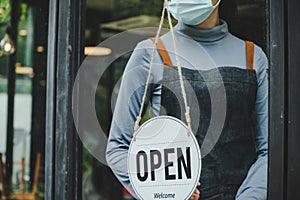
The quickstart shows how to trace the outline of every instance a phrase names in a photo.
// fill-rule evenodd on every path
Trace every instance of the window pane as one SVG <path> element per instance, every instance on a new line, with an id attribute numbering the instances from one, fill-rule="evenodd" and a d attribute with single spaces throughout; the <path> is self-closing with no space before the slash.
<path id="1" fill-rule="evenodd" d="M 136 0 L 100 1 L 90 0 L 86 0 L 86 16 L 85 43 L 87 47 L 91 47 L 99 45 L 103 41 L 127 30 L 145 27 L 158 27 L 162 6 L 162 0 L 152 0 L 148 1 Z M 261 47 L 266 53 L 267 47 L 267 27 L 266 0 L 229 0 L 227 1 L 221 1 L 220 12 L 221 18 L 225 20 L 228 24 L 230 32 L 244 40 L 249 40 L 254 42 Z M 131 199 L 130 195 L 126 192 L 107 166 L 100 163 L 89 152 L 88 147 L 86 147 L 83 154 L 83 161 L 84 165 L 83 174 L 83 199 L 88 199 L 94 196 L 101 199 Z M 131 51 L 115 59 L 109 67 L 105 66 L 99 66 L 99 68 L 107 67 L 99 82 L 96 95 L 96 110 L 99 123 L 107 135 L 109 131 L 112 115 L 111 106 L 112 108 L 112 94 L 117 95 L 119 87 L 118 83 L 123 73 L 126 64 L 131 55 Z M 106 55 L 103 50 L 99 57 L 105 58 Z M 113 53 L 108 50 L 108 54 Z"/>
<path id="2" fill-rule="evenodd" d="M 36 168 L 38 170 L 37 195 L 43 200 L 44 186 L 44 157 L 45 141 L 44 137 L 45 133 L 45 94 L 47 63 L 47 51 L 48 7 L 49 1 L 15 1 L 3 0 L 0 4 L 0 36 L 1 44 L 7 44 L 1 46 L 0 53 L 0 151 L 3 155 L 4 164 L 7 170 L 4 170 L 6 178 L 6 188 L 11 189 L 11 193 L 31 193 L 34 182 Z M 13 82 L 14 93 L 12 100 L 8 100 L 8 84 L 9 80 Z M 35 167 L 39 152 L 41 155 L 41 163 L 39 169 Z M 13 113 L 13 121 L 9 122 L 7 117 L 9 113 Z M 8 105 L 14 101 L 14 106 L 12 110 L 8 112 Z M 13 126 L 13 130 L 7 131 L 8 122 Z M 7 163 L 7 157 L 13 157 L 12 163 Z M 6 13 L 8 3 L 10 6 L 11 13 Z M 13 68 L 14 75 L 10 76 L 8 71 Z M 7 141 L 8 135 L 13 135 L 12 141 Z M 9 19 L 3 24 L 3 17 Z M 12 146 L 12 152 L 6 147 Z M 8 51 L 8 47 L 16 51 Z M 12 175 L 6 172 L 12 170 Z M 9 20 L 15 19 L 14 23 Z M 7 189 L 7 195 L 10 195 Z M 16 34 L 16 38 L 12 37 Z"/>

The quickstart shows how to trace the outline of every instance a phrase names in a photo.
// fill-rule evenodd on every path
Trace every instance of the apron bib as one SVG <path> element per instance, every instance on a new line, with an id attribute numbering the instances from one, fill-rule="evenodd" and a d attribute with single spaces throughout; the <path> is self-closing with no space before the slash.
<path id="1" fill-rule="evenodd" d="M 222 131 L 216 143 L 212 149 L 202 160 L 202 170 L 200 180 L 201 184 L 200 189 L 200 200 L 234 200 L 236 193 L 246 176 L 249 169 L 256 159 L 255 136 L 255 126 L 251 119 L 255 104 L 258 85 L 256 72 L 253 69 L 254 45 L 252 42 L 246 42 L 246 47 L 247 69 L 242 69 L 235 67 L 220 67 L 205 71 L 182 68 L 185 87 L 193 90 L 187 89 L 186 93 L 189 104 L 192 105 L 194 93 L 196 95 L 200 112 L 200 119 L 199 124 L 194 124 L 193 116 L 199 116 L 199 113 L 194 113 L 199 109 L 194 109 L 191 105 L 191 116 L 192 128 L 201 149 L 201 147 L 206 136 L 209 126 L 214 123 L 211 119 L 211 100 L 210 93 L 219 91 L 221 83 L 225 87 L 226 99 L 226 116 Z M 173 66 L 172 62 L 161 39 L 157 46 L 160 55 L 165 65 L 163 75 L 162 83 L 161 106 L 161 115 L 167 115 L 175 117 L 184 121 L 185 117 L 181 114 L 185 112 L 182 98 L 178 98 L 172 91 L 180 90 L 180 82 L 178 76 L 177 68 Z M 216 121 L 215 126 L 220 126 Z"/>

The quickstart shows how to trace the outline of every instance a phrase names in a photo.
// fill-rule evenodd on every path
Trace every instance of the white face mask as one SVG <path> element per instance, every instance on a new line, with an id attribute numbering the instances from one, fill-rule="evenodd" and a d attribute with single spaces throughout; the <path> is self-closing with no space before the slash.
<path id="1" fill-rule="evenodd" d="M 186 24 L 191 25 L 196 25 L 201 23 L 206 20 L 219 4 L 221 0 L 218 1 L 216 5 L 212 5 L 212 0 L 173 0 L 168 3 L 168 9 L 174 18 Z"/>

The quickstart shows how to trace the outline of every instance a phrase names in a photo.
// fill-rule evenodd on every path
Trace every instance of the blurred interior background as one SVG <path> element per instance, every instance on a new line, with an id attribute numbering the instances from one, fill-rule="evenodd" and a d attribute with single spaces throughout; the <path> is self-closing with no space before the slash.
<path id="1" fill-rule="evenodd" d="M 49 26 L 49 14 L 50 8 L 49 0 L 0 0 L 0 141 L 0 152 L 3 156 L 6 187 L 10 192 L 15 193 L 20 191 L 31 192 L 34 183 L 37 155 L 41 153 L 41 164 L 39 170 L 37 196 L 41 199 L 45 199 L 45 150 L 46 139 L 45 135 L 46 129 L 46 89 L 48 84 L 55 84 L 47 80 L 47 55 L 48 45 L 52 42 L 48 39 L 49 29 L 56 28 Z M 86 0 L 83 12 L 75 14 L 84 17 L 84 23 L 80 24 L 84 33 L 84 56 L 88 55 L 89 50 L 108 38 L 124 31 L 136 28 L 149 27 L 157 27 L 162 7 L 163 0 Z M 268 25 L 267 0 L 226 0 L 221 3 L 221 17 L 227 21 L 231 32 L 244 39 L 252 40 L 262 47 L 268 55 Z M 116 179 L 109 168 L 99 163 L 84 146 L 81 152 L 82 156 L 82 199 L 95 200 L 106 200 L 110 199 L 119 200 L 132 199 Z M 111 95 L 114 91 L 115 85 L 122 75 L 125 66 L 130 56 L 130 52 L 115 60 L 107 69 L 99 82 L 96 95 L 96 108 L 98 120 L 105 133 L 108 134 L 112 115 L 111 108 Z M 100 48 L 94 56 L 99 57 L 107 56 L 111 53 L 110 49 Z"/>

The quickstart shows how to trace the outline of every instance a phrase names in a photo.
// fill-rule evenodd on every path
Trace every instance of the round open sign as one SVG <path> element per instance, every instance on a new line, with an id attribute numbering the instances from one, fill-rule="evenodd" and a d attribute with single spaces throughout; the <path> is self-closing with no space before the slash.
<path id="1" fill-rule="evenodd" d="M 188 199 L 192 194 L 196 187 L 199 180 L 201 169 L 201 158 L 199 146 L 193 134 L 189 134 L 187 126 L 181 121 L 173 117 L 167 116 L 160 116 L 151 119 L 143 124 L 139 129 L 136 136 L 136 140 L 133 140 L 130 145 L 128 159 L 128 171 L 130 180 L 134 190 L 140 199 L 184 199 Z"/>

